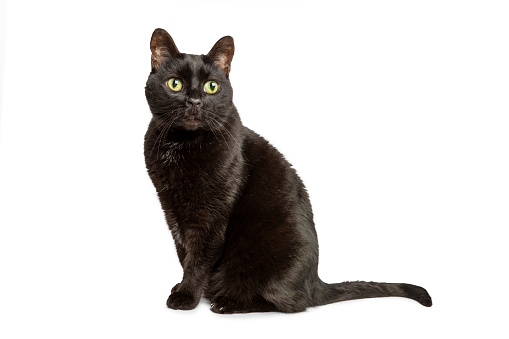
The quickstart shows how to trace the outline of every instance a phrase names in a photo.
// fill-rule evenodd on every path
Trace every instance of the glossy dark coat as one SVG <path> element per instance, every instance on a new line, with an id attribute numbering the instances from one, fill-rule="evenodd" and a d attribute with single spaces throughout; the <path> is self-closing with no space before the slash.
<path id="1" fill-rule="evenodd" d="M 259 312 L 265 311 L 298 312 L 310 307 L 346 300 L 362 298 L 396 296 L 411 298 L 426 306 L 431 306 L 431 299 L 424 289 L 415 285 L 366 282 L 347 282 L 327 285 L 318 278 L 318 244 L 310 201 L 306 189 L 296 172 L 280 153 L 263 138 L 243 125 L 232 101 L 233 92 L 228 77 L 234 50 L 233 38 L 227 37 L 221 38 L 207 55 L 192 55 L 180 53 L 169 34 L 161 29 L 155 29 L 151 40 L 152 68 L 146 86 L 146 97 L 153 115 L 145 139 L 145 156 L 147 169 L 158 194 L 167 222 L 172 233 L 183 272 L 183 279 L 172 290 L 167 302 L 168 308 L 188 310 L 196 307 L 202 295 L 210 299 L 212 311 L 220 313 Z M 166 85 L 169 78 L 177 78 L 184 84 L 180 91 L 174 92 Z M 218 91 L 212 95 L 203 90 L 205 82 L 214 80 L 218 85 Z"/>

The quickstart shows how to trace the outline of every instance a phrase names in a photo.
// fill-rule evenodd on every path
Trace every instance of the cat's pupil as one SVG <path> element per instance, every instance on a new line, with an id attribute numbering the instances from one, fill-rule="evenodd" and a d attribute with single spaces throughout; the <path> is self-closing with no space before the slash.
<path id="1" fill-rule="evenodd" d="M 215 82 L 211 82 L 210 85 L 209 84 L 211 90 L 214 91 L 216 86 L 216 83 Z"/>
<path id="2" fill-rule="evenodd" d="M 175 78 L 172 82 L 172 87 L 177 87 L 178 83 L 178 80 L 176 79 Z"/>

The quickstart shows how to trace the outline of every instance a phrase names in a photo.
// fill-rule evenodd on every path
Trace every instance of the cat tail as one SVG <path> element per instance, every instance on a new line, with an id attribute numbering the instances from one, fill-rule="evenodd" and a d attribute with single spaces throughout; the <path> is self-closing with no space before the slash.
<path id="1" fill-rule="evenodd" d="M 402 283 L 386 283 L 368 282 L 360 281 L 329 284 L 320 281 L 318 289 L 313 298 L 314 306 L 319 306 L 342 301 L 367 298 L 388 297 L 404 297 L 412 299 L 427 307 L 432 306 L 432 299 L 426 290 L 419 286 Z"/>

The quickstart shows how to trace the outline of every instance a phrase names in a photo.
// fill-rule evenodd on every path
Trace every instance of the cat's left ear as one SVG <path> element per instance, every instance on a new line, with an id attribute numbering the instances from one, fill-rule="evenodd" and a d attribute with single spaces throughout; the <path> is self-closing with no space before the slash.
<path id="1" fill-rule="evenodd" d="M 150 47 L 152 54 L 151 61 L 152 69 L 157 70 L 162 63 L 166 60 L 173 57 L 180 53 L 176 46 L 172 38 L 166 30 L 158 28 L 153 33 L 151 38 Z"/>
<path id="2" fill-rule="evenodd" d="M 234 53 L 234 39 L 230 36 L 225 36 L 216 42 L 216 43 L 207 55 L 214 63 L 214 64 L 220 68 L 225 72 L 227 77 L 228 77 L 231 67 L 231 63 Z"/>

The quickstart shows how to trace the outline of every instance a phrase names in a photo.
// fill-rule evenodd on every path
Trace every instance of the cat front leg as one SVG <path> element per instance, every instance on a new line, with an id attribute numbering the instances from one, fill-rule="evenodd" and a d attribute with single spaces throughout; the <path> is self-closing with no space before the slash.
<path id="1" fill-rule="evenodd" d="M 219 239 L 212 239 L 208 230 L 201 227 L 187 227 L 185 232 L 186 236 L 185 247 L 185 255 L 182 261 L 182 265 L 184 270 L 182 281 L 173 288 L 167 302 L 169 308 L 180 310 L 187 310 L 194 309 L 198 304 L 208 280 L 211 269 L 218 256 L 218 252 L 214 250 L 218 248 Z"/>
<path id="2" fill-rule="evenodd" d="M 207 279 L 207 271 L 206 267 L 193 264 L 191 264 L 184 268 L 184 275 L 182 281 L 174 286 L 167 301 L 167 307 L 178 310 L 190 310 L 195 308 L 199 302 L 201 295 L 203 292 L 203 283 L 202 281 Z"/>

